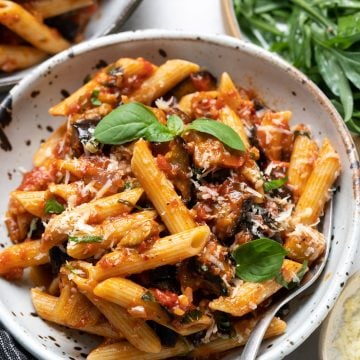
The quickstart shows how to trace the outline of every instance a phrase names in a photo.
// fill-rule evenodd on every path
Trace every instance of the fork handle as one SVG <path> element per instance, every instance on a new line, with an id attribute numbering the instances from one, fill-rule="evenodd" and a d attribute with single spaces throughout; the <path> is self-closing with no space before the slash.
<path id="1" fill-rule="evenodd" d="M 265 333 L 269 326 L 274 316 L 269 316 L 267 312 L 258 322 L 255 328 L 252 332 L 250 337 L 246 343 L 241 355 L 240 360 L 255 360 L 260 346 L 265 334 Z"/>

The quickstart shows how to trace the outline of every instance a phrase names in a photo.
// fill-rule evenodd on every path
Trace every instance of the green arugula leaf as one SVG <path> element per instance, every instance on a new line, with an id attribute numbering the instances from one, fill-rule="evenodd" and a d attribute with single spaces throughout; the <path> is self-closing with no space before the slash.
<path id="1" fill-rule="evenodd" d="M 243 280 L 251 282 L 260 282 L 274 278 L 279 272 L 286 254 L 286 250 L 276 241 L 266 238 L 259 238 L 261 239 L 254 240 L 239 246 L 236 250 L 232 252 L 232 256 L 236 262 L 236 275 Z"/>
<path id="2" fill-rule="evenodd" d="M 277 189 L 283 186 L 287 182 L 288 178 L 287 177 L 283 177 L 285 178 L 276 179 L 265 182 L 263 186 L 265 192 L 269 192 L 273 190 Z"/>
<path id="3" fill-rule="evenodd" d="M 344 110 L 344 118 L 345 122 L 350 119 L 353 111 L 353 100 L 352 93 L 349 82 L 338 61 L 336 57 L 329 51 L 319 46 L 315 46 L 315 56 L 317 60 L 319 71 L 327 85 L 334 94 L 340 97 Z"/>
<path id="4" fill-rule="evenodd" d="M 65 207 L 56 200 L 54 199 L 48 199 L 45 203 L 45 210 L 44 208 L 45 214 L 58 214 L 62 213 L 65 209 Z"/>
<path id="5" fill-rule="evenodd" d="M 159 123 L 154 113 L 142 104 L 137 102 L 132 102 L 118 107 L 103 118 L 96 127 L 94 133 L 94 137 L 101 143 L 113 145 L 119 145 L 142 138 L 151 141 L 161 142 L 170 140 L 174 137 L 165 126 Z"/>
<path id="6" fill-rule="evenodd" d="M 281 272 L 278 273 L 275 278 L 278 283 L 279 284 L 289 290 L 297 286 L 299 286 L 301 281 L 308 269 L 308 264 L 306 260 L 305 260 L 302 265 L 300 269 L 290 282 L 287 282 L 284 278 Z"/>
<path id="7" fill-rule="evenodd" d="M 191 130 L 195 130 L 200 132 L 209 134 L 215 137 L 219 140 L 224 144 L 231 148 L 236 150 L 245 151 L 245 147 L 241 139 L 237 133 L 230 127 L 217 121 L 203 118 L 195 120 L 185 127 L 185 131 Z"/>
<path id="8" fill-rule="evenodd" d="M 337 109 L 342 115 L 349 129 L 354 132 L 360 134 L 360 127 L 357 115 L 360 110 L 360 101 L 354 101 L 353 95 L 360 87 L 360 2 L 356 0 L 319 0 L 315 1 L 297 0 L 286 1 L 282 0 L 233 0 L 234 8 L 242 33 L 250 40 L 277 53 L 302 71 L 322 89 L 329 97 L 332 102 L 337 102 Z"/>
<path id="9" fill-rule="evenodd" d="M 68 239 L 70 242 L 81 243 L 97 243 L 102 242 L 103 238 L 102 236 L 90 235 L 87 235 L 83 236 L 69 236 Z"/>
<path id="10" fill-rule="evenodd" d="M 174 136 L 182 135 L 181 134 L 184 129 L 184 124 L 181 118 L 177 115 L 173 114 L 174 115 L 170 115 L 167 120 L 167 126 L 168 128 Z"/>
<path id="11" fill-rule="evenodd" d="M 90 102 L 94 105 L 96 106 L 100 106 L 102 103 L 98 98 L 100 91 L 98 89 L 94 89 L 92 93 L 90 98 Z"/>

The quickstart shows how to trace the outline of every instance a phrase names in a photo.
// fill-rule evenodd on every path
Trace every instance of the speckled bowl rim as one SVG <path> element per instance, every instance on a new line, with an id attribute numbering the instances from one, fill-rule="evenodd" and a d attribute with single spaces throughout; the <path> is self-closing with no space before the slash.
<path id="1" fill-rule="evenodd" d="M 337 131 L 346 150 L 349 161 L 353 165 L 351 169 L 353 184 L 353 196 L 355 200 L 352 206 L 355 217 L 352 224 L 347 241 L 347 245 L 342 255 L 342 259 L 346 258 L 346 263 L 338 265 L 337 271 L 327 292 L 327 306 L 317 307 L 316 316 L 312 312 L 307 319 L 307 331 L 301 334 L 297 333 L 295 338 L 292 334 L 292 347 L 272 347 L 258 358 L 264 360 L 277 360 L 295 350 L 319 325 L 324 319 L 340 294 L 341 286 L 347 279 L 351 271 L 352 261 L 357 256 L 357 239 L 360 235 L 360 181 L 359 160 L 353 140 L 342 119 L 332 104 L 315 84 L 299 71 L 277 56 L 257 46 L 226 35 L 198 35 L 181 31 L 172 31 L 160 29 L 152 29 L 150 30 L 139 30 L 110 35 L 85 42 L 75 46 L 58 54 L 41 64 L 10 91 L 11 96 L 16 97 L 31 85 L 33 81 L 61 63 L 65 62 L 70 58 L 77 56 L 91 50 L 127 42 L 159 40 L 172 40 L 201 41 L 207 43 L 235 49 L 270 63 L 291 77 L 304 84 L 313 95 L 317 102 L 327 110 L 329 116 Z M 41 359 L 48 359 L 49 352 L 40 347 L 24 334 L 24 329 L 13 319 L 4 306 L 0 306 L 0 316 L 5 326 L 23 347 Z"/>

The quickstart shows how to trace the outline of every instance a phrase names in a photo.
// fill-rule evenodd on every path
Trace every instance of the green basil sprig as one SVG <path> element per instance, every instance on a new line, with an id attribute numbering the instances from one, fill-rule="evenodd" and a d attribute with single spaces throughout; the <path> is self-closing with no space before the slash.
<path id="1" fill-rule="evenodd" d="M 265 182 L 263 186 L 265 192 L 269 192 L 273 190 L 277 189 L 281 187 L 287 182 L 288 178 L 287 177 L 283 177 L 285 178 L 276 179 Z"/>
<path id="2" fill-rule="evenodd" d="M 231 253 L 236 263 L 236 267 L 235 271 L 237 276 L 243 280 L 251 282 L 260 282 L 274 278 L 279 272 L 286 254 L 287 254 L 286 250 L 276 241 L 266 238 L 260 238 L 239 246 L 239 247 Z"/>
<path id="3" fill-rule="evenodd" d="M 95 139 L 104 144 L 119 145 L 142 138 L 151 142 L 166 142 L 171 140 L 177 136 L 181 136 L 188 131 L 193 130 L 209 134 L 215 137 L 228 147 L 236 150 L 245 151 L 245 147 L 240 137 L 233 129 L 226 125 L 210 119 L 203 118 L 195 120 L 186 126 L 178 115 L 170 115 L 166 126 L 159 122 L 153 112 L 142 104 L 137 102 L 133 102 L 120 106 L 104 117 L 95 128 L 94 135 Z"/>
<path id="4" fill-rule="evenodd" d="M 81 243 L 98 243 L 102 241 L 103 239 L 103 237 L 102 236 L 90 235 L 86 235 L 84 236 L 69 236 L 68 239 L 70 242 Z"/>
<path id="5" fill-rule="evenodd" d="M 62 213 L 65 209 L 65 207 L 56 200 L 54 199 L 48 199 L 45 203 L 45 210 L 44 208 L 45 214 L 58 214 Z"/>

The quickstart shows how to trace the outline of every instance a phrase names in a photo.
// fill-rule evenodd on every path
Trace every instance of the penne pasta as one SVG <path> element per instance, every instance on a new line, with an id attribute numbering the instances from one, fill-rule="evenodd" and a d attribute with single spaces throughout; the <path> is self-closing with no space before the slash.
<path id="1" fill-rule="evenodd" d="M 229 297 L 221 297 L 210 302 L 209 307 L 213 310 L 222 311 L 237 316 L 242 316 L 256 309 L 258 305 L 275 293 L 283 286 L 274 279 L 272 279 L 257 283 L 249 282 L 245 282 L 240 287 L 236 294 Z M 281 271 L 285 281 L 290 282 L 301 268 L 302 264 L 289 260 L 284 260 Z"/>
<path id="2" fill-rule="evenodd" d="M 46 52 L 38 49 L 27 46 L 19 45 L 12 45 L 0 44 L 0 71 L 7 72 L 13 72 L 14 70 L 18 70 L 28 68 L 44 60 L 47 56 Z"/>
<path id="3" fill-rule="evenodd" d="M 129 212 L 136 203 L 144 191 L 140 188 L 131 190 L 104 198 L 99 199 L 89 203 L 83 204 L 73 209 L 66 210 L 57 217 L 50 220 L 41 239 L 41 247 L 43 251 L 45 251 L 62 242 L 67 238 L 67 236 L 77 228 L 80 230 L 77 223 L 81 222 L 86 231 L 96 231 L 89 223 L 101 222 L 108 218 Z"/>
<path id="4" fill-rule="evenodd" d="M 63 139 L 67 128 L 67 124 L 65 121 L 59 128 L 53 132 L 50 136 L 44 143 L 40 144 L 40 146 L 34 155 L 33 160 L 34 166 L 47 166 L 51 164 L 53 160 L 52 156 L 53 157 L 58 146 Z"/>
<path id="5" fill-rule="evenodd" d="M 141 58 L 136 59 L 122 58 L 115 62 L 113 66 L 109 66 L 103 69 L 84 85 L 58 104 L 49 109 L 49 114 L 56 116 L 64 116 L 69 115 L 70 112 L 73 111 L 74 107 L 79 106 L 79 100 L 85 97 L 89 98 L 95 89 L 100 86 L 102 77 L 106 76 L 107 71 L 111 71 L 111 69 L 120 69 L 119 76 L 129 79 L 137 76 L 141 73 L 141 78 L 145 78 L 153 73 L 156 67 L 148 62 Z"/>
<path id="6" fill-rule="evenodd" d="M 324 141 L 315 164 L 296 206 L 293 216 L 293 224 L 295 225 L 299 223 L 310 225 L 314 224 L 318 221 L 319 217 L 323 211 L 325 203 L 329 198 L 329 192 L 341 169 L 340 160 L 338 155 L 328 139 L 324 139 Z"/>
<path id="7" fill-rule="evenodd" d="M 253 319 L 242 320 L 235 324 L 236 335 L 232 337 L 226 338 L 218 338 L 207 343 L 201 345 L 192 351 L 189 355 L 196 359 L 209 359 L 209 356 L 221 352 L 245 345 L 245 344 L 257 322 L 259 319 L 255 318 Z M 286 323 L 280 319 L 276 317 L 274 317 L 265 333 L 264 338 L 267 339 L 273 337 L 278 336 L 284 333 L 286 329 Z"/>
<path id="8" fill-rule="evenodd" d="M 176 193 L 172 184 L 166 177 L 164 173 L 159 170 L 149 148 L 147 142 L 140 140 L 136 142 L 131 163 L 132 170 L 136 176 L 147 195 L 155 207 L 165 225 L 172 234 L 194 228 L 196 224 L 191 216 L 189 211 Z"/>
<path id="9" fill-rule="evenodd" d="M 144 312 L 139 312 L 139 316 L 147 320 L 153 320 L 165 325 L 171 324 L 169 316 L 166 312 L 160 305 L 160 304 L 154 301 L 145 301 L 141 298 L 148 290 L 145 288 L 128 279 L 118 277 L 110 278 L 98 284 L 94 289 L 94 294 L 106 300 L 119 305 L 124 308 L 129 312 L 136 307 L 142 307 Z"/>
<path id="10" fill-rule="evenodd" d="M 177 60 L 169 60 L 158 68 L 153 75 L 146 80 L 141 84 L 140 88 L 130 95 L 130 100 L 140 102 L 144 104 L 149 105 L 155 100 L 163 95 L 181 81 L 194 72 L 199 71 L 199 66 L 196 64 L 188 61 L 175 59 Z"/>
<path id="11" fill-rule="evenodd" d="M 77 327 L 72 326 L 73 322 L 71 318 L 64 318 L 64 316 L 60 322 L 59 318 L 54 316 L 54 311 L 57 306 L 58 302 L 58 298 L 54 296 L 48 294 L 37 288 L 33 288 L 31 291 L 31 296 L 33 304 L 37 314 L 44 320 L 52 322 L 71 328 L 75 328 L 82 331 L 89 333 L 98 335 L 103 336 L 107 338 L 120 340 L 124 338 L 119 331 L 115 331 L 108 321 L 103 317 L 100 318 L 97 323 L 93 325 L 85 324 L 81 322 L 77 323 Z M 93 307 L 92 311 L 97 308 Z"/>
<path id="12" fill-rule="evenodd" d="M 46 196 L 46 191 L 12 191 L 11 196 L 15 199 L 22 205 L 25 210 L 36 217 L 43 218 L 45 214 L 44 212 Z"/>
<path id="13" fill-rule="evenodd" d="M 142 211 L 142 212 L 130 214 L 122 217 L 113 219 L 112 221 L 108 221 L 96 226 L 95 234 L 102 237 L 103 241 L 94 243 L 79 243 L 69 242 L 67 246 L 67 253 L 72 257 L 76 259 L 85 259 L 102 253 L 106 249 L 112 248 L 128 234 L 131 236 L 132 230 L 133 228 L 140 227 L 143 223 L 155 218 L 157 215 L 155 211 Z"/>
<path id="14" fill-rule="evenodd" d="M 70 12 L 94 4 L 93 0 L 34 0 L 36 1 L 31 1 L 30 6 L 30 11 L 36 14 L 40 14 L 42 18 L 47 18 L 56 16 Z"/>
<path id="15" fill-rule="evenodd" d="M 199 254 L 208 240 L 211 232 L 207 226 L 200 226 L 198 227 L 165 237 L 156 241 L 150 249 L 141 254 L 135 252 L 130 252 L 127 250 L 122 251 L 120 250 L 104 255 L 95 266 L 94 278 L 98 281 L 111 277 L 118 276 L 126 276 L 168 264 L 174 264 L 192 256 Z"/>
<path id="16" fill-rule="evenodd" d="M 96 284 L 95 282 L 81 277 L 73 272 L 70 275 L 72 280 L 84 294 L 99 310 L 107 319 L 116 331 L 120 331 L 129 342 L 139 350 L 150 353 L 159 353 L 161 350 L 161 344 L 159 339 L 153 330 L 148 326 L 144 320 L 130 316 L 127 311 L 120 306 L 97 297 L 93 293 L 93 288 Z M 87 264 L 85 268 L 88 268 Z"/>
<path id="17" fill-rule="evenodd" d="M 43 265 L 49 262 L 49 257 L 47 252 L 41 252 L 41 244 L 39 240 L 30 240 L 17 244 L 13 245 L 0 252 L 0 275 L 4 275 L 10 272 L 19 268 L 25 268 L 31 266 Z"/>
<path id="18" fill-rule="evenodd" d="M 293 149 L 290 161 L 287 175 L 288 177 L 288 184 L 292 189 L 295 200 L 299 198 L 303 192 L 304 188 L 314 166 L 316 159 L 318 155 L 318 147 L 315 141 L 309 137 L 309 130 L 305 129 L 301 130 L 300 127 L 299 133 L 294 142 Z"/>
<path id="19" fill-rule="evenodd" d="M 144 295 L 148 294 L 148 290 L 128 279 L 118 277 L 110 278 L 98 284 L 94 289 L 94 294 L 100 297 L 124 307 L 132 316 L 139 317 L 148 320 L 152 320 L 171 329 L 184 336 L 188 335 L 207 329 L 210 325 L 212 321 L 208 316 L 204 315 L 199 319 L 188 324 L 173 324 L 169 315 L 159 303 L 155 301 L 147 301 L 143 300 Z"/>
<path id="20" fill-rule="evenodd" d="M 163 347 L 159 353 L 154 354 L 142 352 L 130 344 L 126 342 L 119 342 L 100 346 L 95 349 L 88 355 L 87 360 L 133 360 L 137 359 L 146 360 L 157 360 L 169 358 L 177 356 L 183 356 L 187 354 L 190 350 L 189 344 L 184 341 L 180 340 L 172 347 Z"/>
<path id="21" fill-rule="evenodd" d="M 11 30 L 16 33 L 28 42 L 37 48 L 49 54 L 54 54 L 63 50 L 69 47 L 70 43 L 63 38 L 56 30 L 51 29 L 18 4 L 11 1 L 0 0 L 0 23 L 7 27 Z M 16 21 L 12 21 L 15 17 Z"/>
<path id="22" fill-rule="evenodd" d="M 219 110 L 219 121 L 224 124 L 232 128 L 239 136 L 243 142 L 247 151 L 250 147 L 250 145 L 245 126 L 244 124 L 235 112 L 228 106 L 225 106 Z"/>

